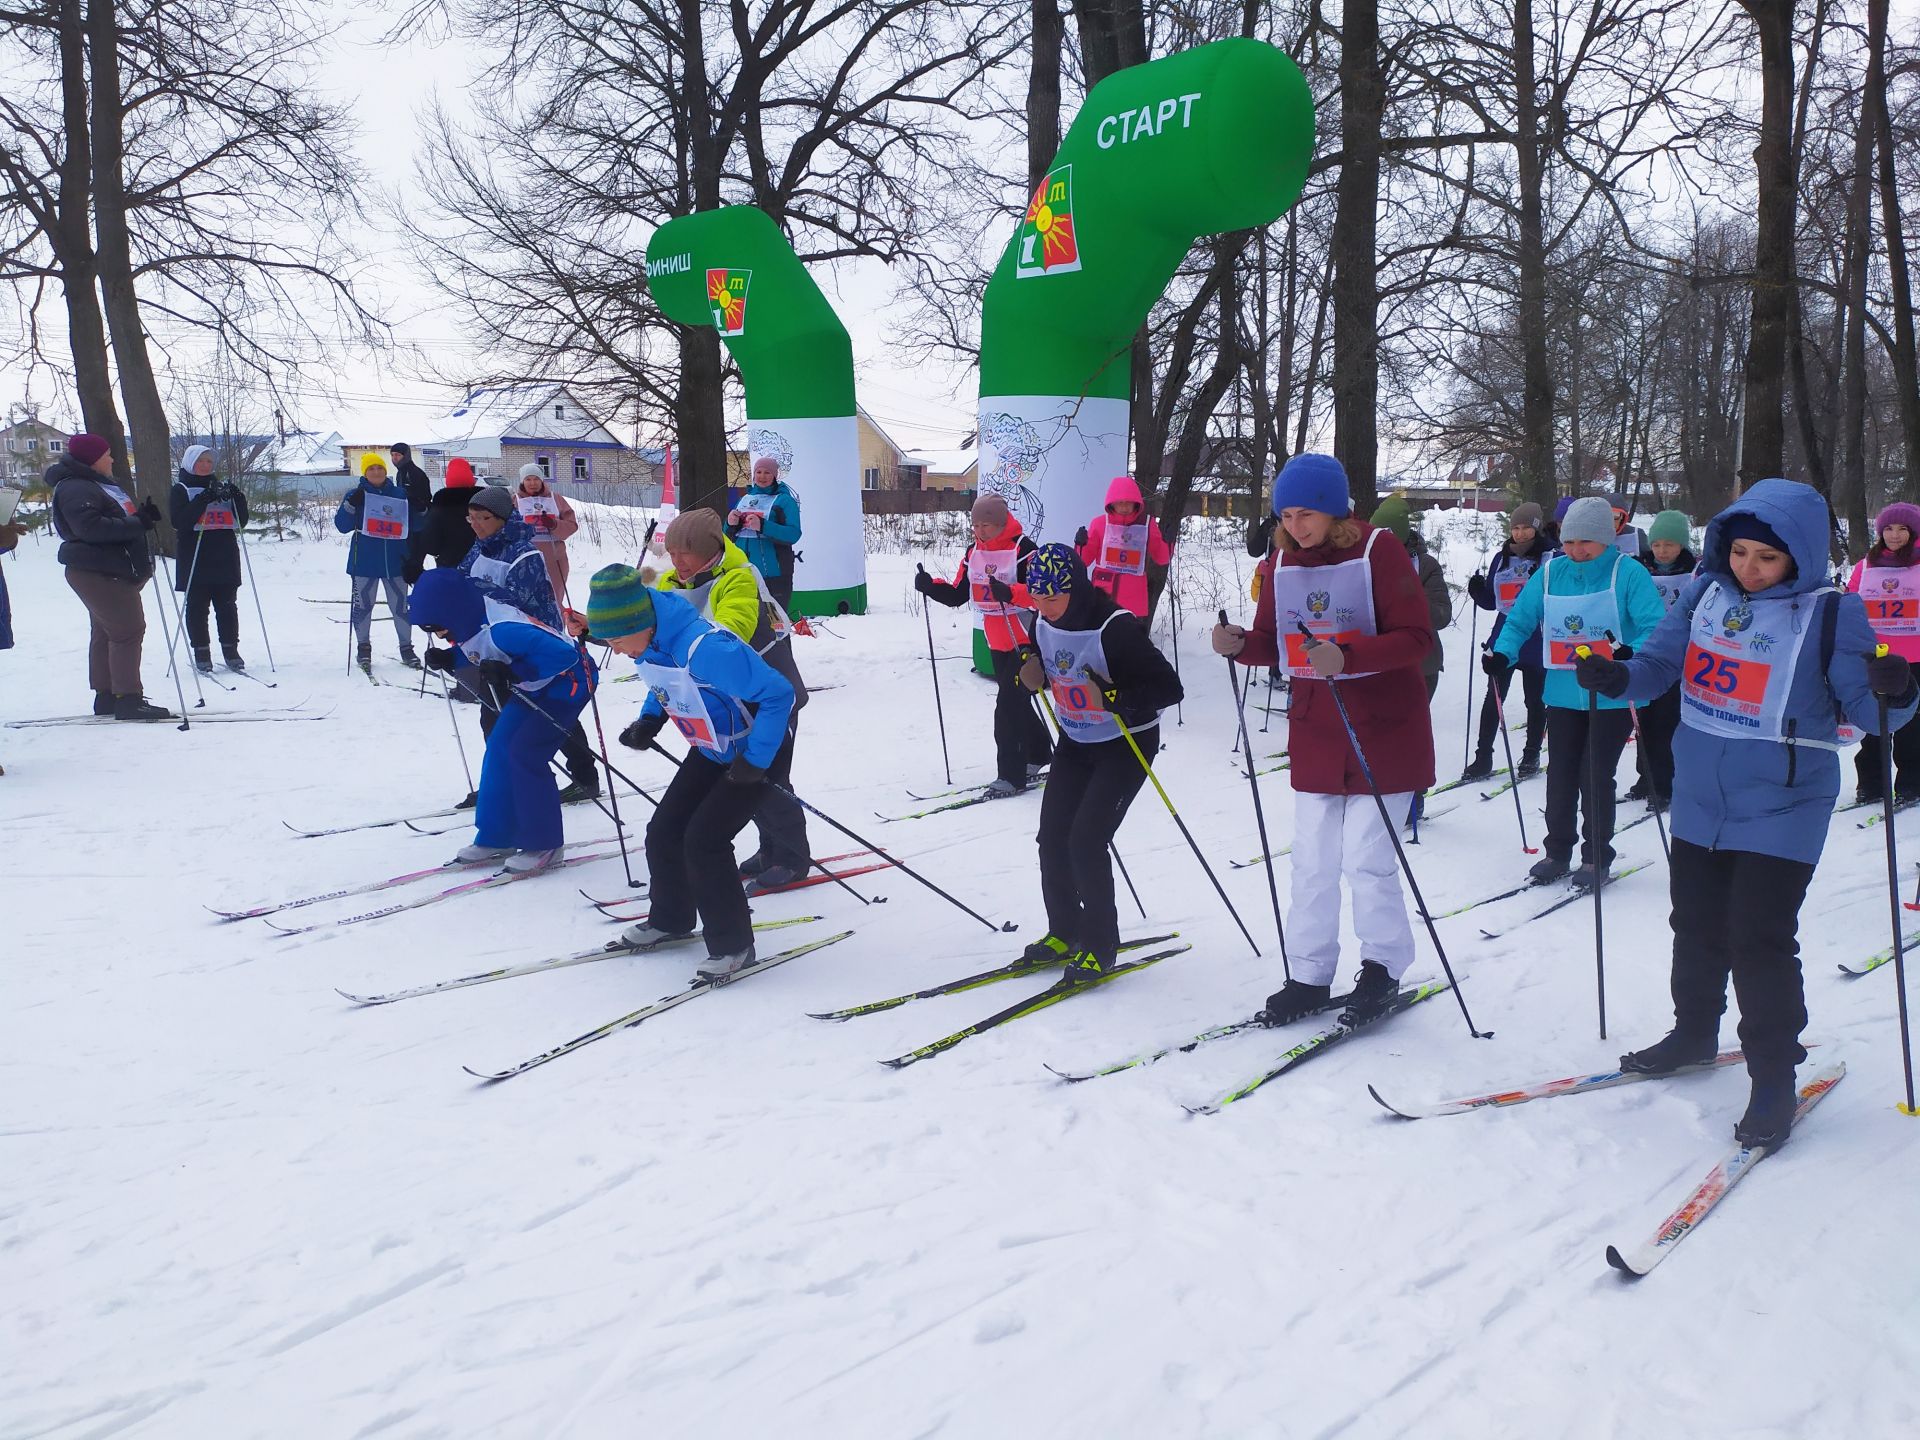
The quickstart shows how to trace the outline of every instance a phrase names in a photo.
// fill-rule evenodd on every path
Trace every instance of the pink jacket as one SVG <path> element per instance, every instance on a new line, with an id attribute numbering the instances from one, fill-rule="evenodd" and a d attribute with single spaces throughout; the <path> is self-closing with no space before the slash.
<path id="1" fill-rule="evenodd" d="M 1894 633 L 1885 628 L 1885 608 L 1890 602 L 1877 596 L 1875 575 L 1904 571 L 1913 572 L 1911 567 L 1898 565 L 1870 565 L 1871 553 L 1868 557 L 1856 563 L 1846 582 L 1847 590 L 1861 595 L 1867 603 L 1869 621 L 1873 626 L 1877 639 L 1888 646 L 1890 652 L 1912 663 L 1920 664 L 1920 633 Z M 1906 629 L 1913 625 L 1912 609 L 1919 602 L 1907 601 L 1908 620 Z M 1914 548 L 1911 544 L 1906 549 L 1910 555 Z"/>
<path id="2" fill-rule="evenodd" d="M 1147 615 L 1149 595 L 1148 578 L 1145 573 L 1131 574 L 1104 568 L 1099 564 L 1108 522 L 1105 512 L 1088 523 L 1088 542 L 1080 548 L 1079 555 L 1088 568 L 1091 579 L 1123 608 L 1144 619 Z M 1171 549 L 1154 519 L 1141 513 L 1147 528 L 1146 559 L 1164 568 L 1171 560 Z M 1104 501 L 1108 507 L 1118 501 L 1142 505 L 1141 491 L 1130 476 L 1119 476 L 1111 482 Z"/>

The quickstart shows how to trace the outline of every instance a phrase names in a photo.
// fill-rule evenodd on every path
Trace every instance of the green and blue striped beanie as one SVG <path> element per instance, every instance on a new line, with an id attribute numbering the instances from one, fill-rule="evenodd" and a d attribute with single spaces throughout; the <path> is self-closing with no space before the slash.
<path id="1" fill-rule="evenodd" d="M 652 628 L 657 624 L 652 593 L 645 584 L 639 571 L 628 565 L 614 564 L 602 568 L 591 577 L 587 608 L 588 630 L 593 637 L 603 640 L 615 639 Z"/>

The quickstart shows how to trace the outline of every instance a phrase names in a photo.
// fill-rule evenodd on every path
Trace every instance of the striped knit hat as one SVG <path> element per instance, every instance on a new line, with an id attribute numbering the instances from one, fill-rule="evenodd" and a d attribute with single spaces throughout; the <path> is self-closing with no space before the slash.
<path id="1" fill-rule="evenodd" d="M 652 593 L 645 585 L 639 572 L 629 565 L 614 564 L 602 568 L 591 577 L 587 608 L 588 630 L 596 639 L 605 640 L 620 638 L 655 627 L 656 619 Z"/>

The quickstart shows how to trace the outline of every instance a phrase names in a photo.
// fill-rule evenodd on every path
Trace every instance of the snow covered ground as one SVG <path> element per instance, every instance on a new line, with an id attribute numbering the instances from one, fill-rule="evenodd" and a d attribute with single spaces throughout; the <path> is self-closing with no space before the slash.
<path id="1" fill-rule="evenodd" d="M 1604 1265 L 1603 1246 L 1641 1241 L 1727 1145 L 1747 1089 L 1738 1070 L 1412 1124 L 1385 1115 L 1364 1088 L 1429 1099 L 1604 1067 L 1666 1028 L 1666 879 L 1651 824 L 1622 838 L 1623 861 L 1653 862 L 1607 894 L 1609 1040 L 1596 1038 L 1592 915 L 1580 904 L 1489 943 L 1479 936 L 1538 907 L 1532 895 L 1439 923 L 1485 1041 L 1443 996 L 1210 1118 L 1182 1110 L 1260 1071 L 1292 1041 L 1260 1031 L 1077 1087 L 1046 1072 L 1114 1059 L 1250 1013 L 1281 979 L 1262 871 L 1227 867 L 1258 852 L 1225 677 L 1203 638 L 1215 604 L 1243 614 L 1247 561 L 1226 542 L 1186 553 L 1185 724 L 1169 715 L 1159 773 L 1266 953 L 1253 958 L 1150 789 L 1119 836 L 1151 920 L 1122 908 L 1130 933 L 1179 929 L 1193 951 L 897 1073 L 875 1063 L 985 1016 L 1043 982 L 1006 984 L 833 1025 L 805 1017 L 997 964 L 1043 928 L 1031 842 L 1038 797 L 884 825 L 943 780 L 910 558 L 874 556 L 869 617 L 837 621 L 799 653 L 821 693 L 807 711 L 795 780 L 802 794 L 1020 933 L 995 936 L 894 871 L 853 882 L 883 905 L 826 886 L 758 902 L 757 917 L 826 916 L 761 948 L 853 927 L 855 938 L 491 1088 L 462 1072 L 510 1063 L 684 986 L 694 954 L 626 958 L 364 1010 L 340 999 L 590 946 L 613 932 L 575 891 L 622 892 L 617 858 L 414 913 L 291 939 L 202 909 L 290 898 L 437 863 L 466 839 L 385 829 L 307 840 L 288 831 L 437 808 L 466 789 L 443 701 L 344 674 L 344 605 L 340 545 L 254 542 L 278 675 L 243 596 L 247 658 L 279 688 L 208 689 L 206 713 L 300 703 L 315 723 L 0 729 L 5 1002 L 0 1008 L 0 1436 L 10 1437 L 1093 1437 L 1899 1437 L 1920 1434 L 1920 1261 L 1910 1239 L 1920 1188 L 1920 1122 L 1901 1117 L 1892 966 L 1850 983 L 1834 969 L 1888 943 L 1882 835 L 1839 816 L 1802 921 L 1813 1039 L 1851 1071 L 1813 1120 L 1652 1277 L 1630 1285 Z M 84 710 L 84 617 L 44 541 L 8 561 L 20 646 L 0 656 L 0 720 Z M 1441 799 L 1413 862 L 1437 911 L 1520 880 L 1513 808 L 1469 787 Z M 991 688 L 956 658 L 940 667 L 957 782 L 989 777 Z M 1449 666 L 1436 706 L 1442 778 L 1458 773 L 1469 667 L 1466 613 L 1446 632 Z M 1262 781 L 1276 845 L 1291 835 L 1283 773 Z M 155 626 L 145 662 L 149 694 L 173 703 Z M 959 612 L 934 613 L 939 653 L 967 652 Z M 1456 584 L 1477 548 L 1469 519 L 1448 532 Z M 605 689 L 608 733 L 632 715 L 637 686 Z M 389 628 L 374 631 L 380 673 L 406 685 Z M 665 785 L 663 760 L 619 754 L 643 785 Z M 574 838 L 610 833 L 590 806 L 568 811 Z M 370 908 L 350 899 L 288 917 L 319 920 Z M 576 576 L 620 552 L 575 549 Z M 1281 750 L 1286 722 L 1275 716 L 1258 754 Z M 1523 788 L 1536 838 L 1543 781 Z M 816 825 L 816 853 L 854 849 Z M 1424 935 L 1415 978 L 1439 972 Z"/>

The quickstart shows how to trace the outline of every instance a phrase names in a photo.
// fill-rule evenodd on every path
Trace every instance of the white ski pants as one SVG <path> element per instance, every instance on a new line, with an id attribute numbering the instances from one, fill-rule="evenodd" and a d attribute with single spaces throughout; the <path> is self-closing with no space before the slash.
<path id="1" fill-rule="evenodd" d="M 1351 890 L 1354 928 L 1360 943 L 1361 959 L 1380 963 L 1396 981 L 1413 962 L 1413 936 L 1392 839 L 1385 831 L 1371 793 L 1349 796 L 1296 792 L 1291 905 L 1287 923 L 1291 977 L 1306 984 L 1332 985 L 1339 961 L 1342 876 Z M 1411 793 L 1385 796 L 1386 811 L 1395 817 L 1409 813 Z"/>

